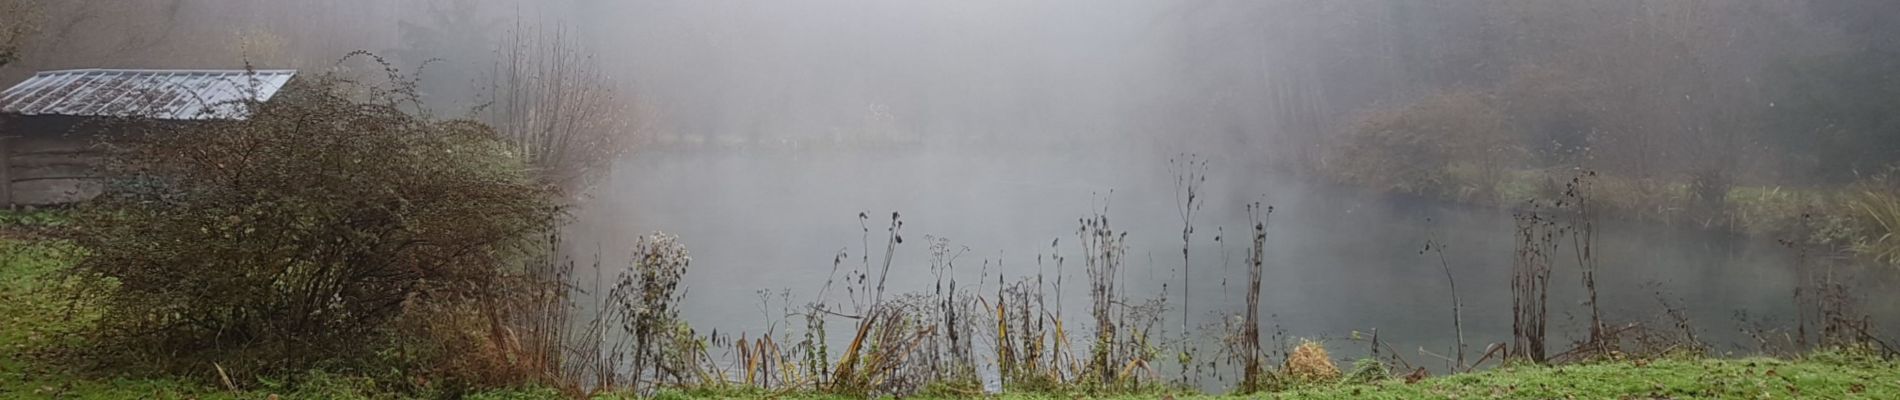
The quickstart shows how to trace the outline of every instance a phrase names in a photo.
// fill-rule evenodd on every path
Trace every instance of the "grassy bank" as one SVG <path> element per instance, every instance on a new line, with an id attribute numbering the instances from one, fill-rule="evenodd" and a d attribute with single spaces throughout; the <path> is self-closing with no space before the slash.
<path id="1" fill-rule="evenodd" d="M 1763 358 L 1725 360 L 1692 358 L 1613 362 L 1553 367 L 1533 366 L 1509 367 L 1497 370 L 1426 379 L 1409 384 L 1397 378 L 1366 384 L 1324 385 L 1282 392 L 1247 395 L 1172 396 L 1177 399 L 1544 399 L 1560 398 L 1593 399 L 1614 398 L 1701 399 L 1778 398 L 1883 399 L 1900 397 L 1900 367 L 1891 362 L 1858 357 L 1847 353 L 1827 352 L 1792 361 Z M 1078 396 L 1063 394 L 1006 394 L 1001 399 L 1072 399 Z M 733 394 L 711 393 L 670 393 L 673 398 L 730 398 Z M 1139 396 L 1111 396 L 1102 398 L 1151 399 L 1161 396 L 1143 395 Z M 826 399 L 834 397 L 793 395 L 786 398 Z"/>
<path id="2" fill-rule="evenodd" d="M 1436 179 L 1425 184 L 1401 185 L 1362 179 L 1343 172 L 1321 173 L 1333 181 L 1378 192 L 1428 197 L 1459 203 L 1514 210 L 1528 207 L 1534 199 L 1539 207 L 1559 208 L 1585 199 L 1603 218 L 1724 231 L 1806 246 L 1818 250 L 1837 250 L 1867 261 L 1900 267 L 1900 173 L 1871 174 L 1855 182 L 1796 187 L 1737 183 L 1715 178 L 1688 176 L 1638 178 L 1564 168 L 1505 170 L 1490 175 L 1465 165 L 1451 165 Z"/>
<path id="3" fill-rule="evenodd" d="M 1181 395 L 1175 398 L 1384 399 L 1448 398 L 1900 398 L 1900 363 L 1829 351 L 1792 361 L 1761 358 L 1730 360 L 1691 358 L 1611 362 L 1551 367 L 1521 366 L 1407 382 L 1401 378 L 1387 378 L 1370 383 L 1310 385 L 1282 392 L 1240 396 Z M 90 369 L 64 362 L 57 351 L 85 346 L 84 328 L 98 316 L 60 290 L 67 283 L 59 272 L 82 252 L 60 241 L 16 238 L 0 240 L 0 315 L 4 315 L 4 329 L 0 329 L 0 398 L 51 399 L 259 399 L 274 396 L 286 399 L 366 399 L 402 397 L 370 378 L 307 372 L 294 388 L 268 381 L 234 389 L 213 382 L 161 377 L 142 377 L 108 369 Z M 814 394 L 696 390 L 663 392 L 655 397 L 680 399 L 768 397 L 808 399 L 845 398 Z M 524 389 L 475 393 L 470 399 L 557 399 L 563 396 L 552 390 Z M 1075 399 L 1075 394 L 1011 394 L 1000 396 L 1005 399 Z M 1107 398 L 1157 398 L 1150 394 Z M 599 398 L 627 398 L 623 393 Z"/>

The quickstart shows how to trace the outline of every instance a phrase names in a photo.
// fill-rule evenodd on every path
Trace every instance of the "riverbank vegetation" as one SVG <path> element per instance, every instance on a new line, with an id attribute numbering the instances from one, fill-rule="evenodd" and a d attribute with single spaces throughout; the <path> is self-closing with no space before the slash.
<path id="1" fill-rule="evenodd" d="M 106 259 L 91 241 L 123 235 L 74 239 L 66 234 L 93 228 L 96 209 L 9 215 L 0 294 L 10 323 L 30 328 L 3 335 L 0 393 L 22 397 L 151 398 L 370 398 L 449 397 L 511 399 L 570 398 L 863 398 L 896 396 L 921 398 L 1220 397 L 1201 393 L 1161 374 L 1169 353 L 1198 338 L 1158 336 L 1154 326 L 1167 309 L 1167 298 L 1131 299 L 1113 277 L 1126 273 L 1127 232 L 1111 224 L 1106 208 L 1079 220 L 1075 234 L 1090 301 L 1078 327 L 1046 293 L 1063 289 L 1061 281 L 1039 275 L 998 282 L 994 292 L 954 281 L 960 250 L 944 238 L 927 238 L 933 269 L 944 273 L 938 289 L 912 292 L 886 286 L 894 253 L 906 248 L 903 215 L 892 213 L 885 224 L 861 214 L 865 246 L 836 255 L 833 279 L 813 302 L 798 304 L 787 294 L 777 302 L 786 318 L 766 333 L 698 333 L 679 314 L 680 279 L 691 271 L 691 255 L 670 236 L 658 234 L 641 238 L 615 278 L 585 290 L 536 278 L 568 283 L 575 264 L 539 252 L 470 265 L 519 295 L 410 297 L 387 319 L 337 322 L 360 330 L 348 351 L 284 350 L 321 341 L 285 344 L 264 335 L 290 336 L 330 331 L 284 324 L 286 332 L 253 331 L 262 337 L 234 343 L 200 331 L 158 332 L 156 341 L 127 341 L 127 322 L 152 323 L 140 310 L 164 310 L 165 300 L 147 300 L 143 308 L 114 304 L 139 279 L 90 276 L 87 264 Z M 1373 332 L 1345 342 L 1262 336 L 1260 316 L 1229 310 L 1244 325 L 1226 326 L 1212 371 L 1242 382 L 1230 396 L 1280 398 L 1396 398 L 1609 396 L 1728 397 L 1743 395 L 1879 396 L 1900 391 L 1892 349 L 1871 332 L 1845 287 L 1818 282 L 1796 300 L 1812 312 L 1796 336 L 1769 337 L 1786 358 L 1718 359 L 1682 319 L 1655 323 L 1593 313 L 1589 339 L 1569 345 L 1548 343 L 1544 309 L 1552 268 L 1587 268 L 1589 226 L 1587 176 L 1575 178 L 1565 193 L 1572 201 L 1520 214 L 1519 283 L 1513 283 L 1521 325 L 1512 327 L 1516 342 L 1490 344 L 1468 364 L 1461 352 L 1443 378 L 1412 362 Z M 1246 260 L 1252 281 L 1263 280 L 1269 207 L 1250 205 L 1256 212 Z M 206 227 L 191 244 L 212 250 L 249 242 Z M 270 296 L 300 286 L 236 282 L 222 289 Z M 1348 363 L 1336 358 L 1327 346 L 1369 347 L 1371 356 Z M 235 281 L 207 273 L 202 283 L 183 279 L 169 291 Z M 1037 270 L 1070 263 L 1057 242 Z M 851 339 L 841 344 L 824 339 L 840 321 Z M 295 316 L 277 309 L 213 314 Z M 204 224 L 188 218 L 152 222 L 161 226 Z M 1258 299 L 1252 293 L 1245 313 L 1258 315 Z M 108 218 L 138 215 L 115 207 Z M 224 311 L 235 299 L 207 303 Z"/>
<path id="2" fill-rule="evenodd" d="M 1664 322 L 1604 313 L 1596 307 L 1596 232 L 1603 205 L 1600 176 L 1586 170 L 1564 180 L 1551 199 L 1516 209 L 1511 342 L 1454 348 L 1450 357 L 1423 350 L 1409 358 L 1376 332 L 1330 341 L 1266 333 L 1260 281 L 1273 278 L 1268 245 L 1274 206 L 1248 203 L 1246 308 L 1214 311 L 1227 323 L 1169 334 L 1161 322 L 1193 296 L 1132 295 L 1125 280 L 1144 268 L 1130 260 L 1129 230 L 1115 223 L 1106 197 L 1036 260 L 1034 271 L 1006 281 L 1000 261 L 982 260 L 977 282 L 958 282 L 964 248 L 942 237 L 909 242 L 903 214 L 860 214 L 861 245 L 836 252 L 830 278 L 811 298 L 762 294 L 766 332 L 699 332 L 680 312 L 693 257 L 677 237 L 656 232 L 628 244 L 627 258 L 576 257 L 561 244 L 564 195 L 499 133 L 476 121 L 431 119 L 395 72 L 376 84 L 330 75 L 311 78 L 247 120 L 186 130 L 128 121 L 130 136 L 114 143 L 106 195 L 70 209 L 5 216 L 5 305 L 11 328 L 3 336 L 6 395 L 46 397 L 219 397 L 404 398 L 772 397 L 1197 396 L 1202 379 L 1231 382 L 1231 394 L 1292 397 L 1431 396 L 1481 392 L 1507 396 L 1673 393 L 1726 395 L 1723 385 L 1684 377 L 1707 373 L 1759 384 L 1758 365 L 1794 378 L 1767 390 L 1815 393 L 1885 392 L 1893 383 L 1861 378 L 1891 370 L 1895 350 L 1872 327 L 1855 294 L 1831 276 L 1805 283 L 1792 300 L 1802 312 L 1794 331 L 1761 332 L 1761 351 L 1791 360 L 1717 360 L 1677 309 Z M 1571 344 L 1550 340 L 1551 273 L 1556 270 L 1581 270 L 1589 320 L 1586 338 Z M 1184 244 L 1192 244 L 1204 160 L 1177 167 Z M 927 247 L 935 287 L 889 287 L 898 253 Z M 1060 302 L 1065 289 L 1087 293 L 1081 308 Z M 1366 346 L 1364 359 L 1338 359 L 1342 346 Z M 1567 375 L 1609 379 L 1612 383 L 1571 382 Z M 595 280 L 574 278 L 581 267 L 595 271 Z M 1448 281 L 1457 274 L 1441 260 Z"/>
<path id="3" fill-rule="evenodd" d="M 1213 12 L 1237 24 L 1154 24 L 1168 51 L 1125 51 L 1137 41 L 1098 46 L 1127 54 L 1163 53 L 1239 37 L 1221 29 L 1285 28 L 1305 39 L 1144 63 L 1055 52 L 977 73 L 886 73 L 879 64 L 918 68 L 964 58 L 946 51 L 914 65 L 894 56 L 910 43 L 856 42 L 850 57 L 777 47 L 829 42 L 830 36 L 730 34 L 722 23 L 667 38 L 669 49 L 739 49 L 671 70 L 700 72 L 684 90 L 717 94 L 704 103 L 671 104 L 689 135 L 757 135 L 740 143 L 799 143 L 766 133 L 799 130 L 832 145 L 957 143 L 963 136 L 925 140 L 925 131 L 1005 137 L 1019 130 L 1071 131 L 1007 140 L 1132 147 L 1218 143 L 1236 168 L 1184 153 L 1172 162 L 1182 251 L 1178 271 L 1131 247 L 1132 229 L 1101 197 L 1030 263 L 962 259 L 968 247 L 906 227 L 903 213 L 859 213 L 860 241 L 831 255 L 828 279 L 811 293 L 761 292 L 758 331 L 703 331 L 683 311 L 694 257 L 680 237 L 654 232 L 586 254 L 565 241 L 569 209 L 610 173 L 649 121 L 566 30 L 517 27 L 502 45 L 483 42 L 501 29 L 470 2 L 431 8 L 429 21 L 399 20 L 398 57 L 437 74 L 409 77 L 367 52 L 351 55 L 376 65 L 352 72 L 341 63 L 314 68 L 245 120 L 184 126 L 115 119 L 104 196 L 66 209 L 0 213 L 0 398 L 1078 398 L 1578 398 L 1900 397 L 1900 352 L 1835 266 L 1900 261 L 1900 139 L 1896 139 L 1893 27 L 1863 17 L 1891 7 L 1869 2 L 1842 8 L 1784 0 L 1723 9 L 1692 2 L 1535 2 L 1464 0 Z M 1272 216 L 1296 211 L 1247 201 L 1244 228 L 1197 230 L 1209 197 L 1247 198 L 1208 171 L 1272 166 L 1269 155 L 1307 174 L 1380 192 L 1484 205 L 1514 217 L 1498 238 L 1513 244 L 1509 272 L 1467 277 L 1437 238 L 1425 237 L 1418 263 L 1444 275 L 1454 347 L 1402 351 L 1375 329 L 1341 338 L 1292 337 L 1273 320 L 1262 282 L 1276 279 Z M 1754 351 L 1737 359 L 1704 341 L 1685 312 L 1665 300 L 1652 314 L 1632 315 L 1599 306 L 1600 229 L 1611 218 L 1730 230 L 1780 240 L 1795 256 L 1792 322 L 1744 327 Z M 220 53 L 157 46 L 177 26 L 227 33 L 218 13 L 190 14 L 180 1 L 111 8 L 102 3 L 1 1 L 0 26 L 0 65 L 65 65 L 72 54 L 159 52 L 179 65 Z M 1505 310 L 1467 308 L 1456 282 L 1509 301 L 1510 326 L 1481 327 L 1498 343 L 1466 343 L 1464 316 Z M 1231 243 L 1245 272 L 1244 306 L 1221 309 L 1190 286 L 1228 264 Z M 241 58 L 282 56 L 307 43 L 240 26 Z M 739 68 L 784 59 L 846 61 L 798 65 L 797 74 L 850 71 L 851 80 L 796 79 Z M 1191 79 L 1122 85 L 1153 71 L 1070 70 L 1044 65 L 1071 58 L 1098 68 L 1141 65 Z M 1103 76 L 1129 91 L 1058 93 L 1059 75 Z M 1129 280 L 1178 274 L 1180 286 L 1142 294 Z M 1207 132 L 1120 141 L 1113 129 Z M 112 35 L 81 41 L 90 24 L 124 25 Z M 778 37 L 764 54 L 743 53 L 753 37 Z M 931 285 L 892 285 L 892 275 L 925 274 Z M 432 107 L 471 108 L 467 119 L 439 118 Z M 494 52 L 491 70 L 479 62 L 438 60 Z M 759 288 L 704 287 L 732 297 Z M 927 265 L 906 265 L 899 254 L 923 254 Z M 29 41 L 40 30 L 59 30 L 57 40 Z M 752 84 L 807 91 L 748 92 Z M 1561 333 L 1565 310 L 1582 326 Z M 757 102 L 771 112 L 729 106 Z M 1192 327 L 1205 314 L 1220 322 Z"/>
<path id="4" fill-rule="evenodd" d="M 1850 347 L 1786 359 L 1755 358 L 1715 359 L 1679 354 L 1658 357 L 1609 359 L 1558 366 L 1514 364 L 1487 371 L 1419 379 L 1355 366 L 1340 380 L 1315 382 L 1255 396 L 1230 396 L 1172 393 L 1174 398 L 1383 399 L 1448 398 L 1613 398 L 1636 396 L 1679 398 L 1756 398 L 1760 397 L 1881 398 L 1900 396 L 1900 364 L 1873 355 L 1871 351 Z M 14 233 L 0 243 L 0 310 L 9 328 L 0 331 L 0 394 L 10 398 L 156 399 L 259 399 L 274 396 L 286 399 L 370 399 L 427 396 L 431 393 L 396 390 L 402 377 L 307 371 L 289 373 L 290 379 L 264 379 L 233 388 L 200 379 L 139 374 L 121 370 L 87 370 L 64 364 L 61 350 L 86 345 L 86 333 L 102 314 L 85 310 L 60 289 L 71 282 L 60 273 L 84 255 L 69 243 L 55 239 L 22 237 Z M 846 399 L 858 396 L 713 385 L 661 389 L 652 398 L 674 399 L 774 397 L 792 399 Z M 552 388 L 527 387 L 466 393 L 469 399 L 560 399 L 572 397 Z M 1080 394 L 1057 389 L 1043 392 L 1010 391 L 998 399 L 1065 399 Z M 1163 393 L 1137 394 L 1096 393 L 1099 398 L 1157 398 Z M 941 390 L 924 392 L 912 398 L 961 398 L 960 394 Z M 596 393 L 591 398 L 634 398 L 627 393 Z M 32 213 L 24 219 L 60 220 L 55 214 Z M 8 224 L 10 232 L 20 232 L 21 224 Z"/>
<path id="5" fill-rule="evenodd" d="M 1443 63 L 1423 64 L 1413 93 L 1343 114 L 1323 145 L 1325 156 L 1305 163 L 1318 176 L 1378 191 L 1513 209 L 1531 199 L 1556 200 L 1567 180 L 1581 170 L 1597 173 L 1593 198 L 1607 217 L 1718 229 L 1827 247 L 1895 265 L 1893 205 L 1900 201 L 1892 176 L 1895 164 L 1892 113 L 1883 111 L 1900 102 L 1900 92 L 1875 73 L 1900 63 L 1889 49 L 1892 30 L 1866 20 L 1892 6 L 1867 4 L 1771 2 L 1714 13 L 1682 3 L 1531 4 L 1505 6 L 1472 0 L 1414 11 L 1451 13 L 1476 20 L 1453 50 L 1441 51 Z M 1744 59 L 1760 67 L 1729 70 L 1713 66 Z M 1824 23 L 1811 25 L 1773 22 L 1801 17 Z"/>

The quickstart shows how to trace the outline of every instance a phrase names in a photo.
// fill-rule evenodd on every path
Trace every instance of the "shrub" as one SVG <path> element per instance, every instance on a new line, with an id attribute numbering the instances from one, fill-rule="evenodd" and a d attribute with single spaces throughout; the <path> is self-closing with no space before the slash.
<path id="1" fill-rule="evenodd" d="M 1284 366 L 1282 374 L 1293 381 L 1300 383 L 1323 383 L 1337 381 L 1341 376 L 1341 372 L 1332 361 L 1327 351 L 1321 343 L 1304 339 L 1289 356 Z"/>
<path id="2" fill-rule="evenodd" d="M 74 270 L 95 282 L 106 309 L 102 332 L 125 343 L 132 354 L 153 355 L 200 373 L 215 360 L 234 373 L 280 371 L 361 359 L 390 337 L 391 321 L 411 310 L 472 302 L 500 286 L 506 264 L 524 255 L 536 233 L 548 230 L 557 215 L 549 190 L 528 180 L 519 161 L 505 152 L 486 125 L 464 121 L 436 121 L 403 112 L 405 93 L 324 76 L 296 83 L 271 103 L 256 105 L 248 120 L 185 125 L 140 124 L 114 149 L 107 192 L 74 222 L 74 238 L 93 253 Z"/>
<path id="3" fill-rule="evenodd" d="M 1900 196 L 1891 190 L 1863 189 L 1845 195 L 1845 204 L 1851 220 L 1857 222 L 1856 227 L 1858 235 L 1853 235 L 1848 242 L 1851 249 L 1861 255 L 1889 265 L 1900 265 L 1900 235 L 1895 234 L 1900 228 Z"/>
<path id="4" fill-rule="evenodd" d="M 1328 168 L 1331 173 L 1347 182 L 1387 191 L 1487 199 L 1493 196 L 1506 168 L 1522 159 L 1524 151 L 1511 134 L 1509 122 L 1504 113 L 1488 103 L 1485 93 L 1467 90 L 1436 95 L 1398 109 L 1372 113 L 1360 119 L 1346 135 L 1344 142 L 1334 148 L 1336 163 Z"/>
<path id="5" fill-rule="evenodd" d="M 682 341 L 678 328 L 680 323 L 678 304 L 682 295 L 679 285 L 691 260 L 690 254 L 675 236 L 661 233 L 641 237 L 634 245 L 634 260 L 628 269 L 622 272 L 609 297 L 616 309 L 622 331 L 633 343 L 629 384 L 638 389 L 644 375 L 650 376 L 649 382 L 656 383 L 670 377 L 676 384 L 690 377 L 696 366 L 689 365 L 697 354 L 689 354 L 690 341 Z"/>

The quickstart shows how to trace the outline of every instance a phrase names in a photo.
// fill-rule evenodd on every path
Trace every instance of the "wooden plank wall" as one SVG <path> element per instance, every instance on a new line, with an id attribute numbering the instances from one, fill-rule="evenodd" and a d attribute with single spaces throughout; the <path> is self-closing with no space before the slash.
<path id="1" fill-rule="evenodd" d="M 73 131 L 72 124 L 57 121 L 17 120 L 0 123 L 0 159 L 0 182 L 6 183 L 0 190 L 0 200 L 4 200 L 8 206 L 42 206 L 74 203 L 96 197 L 104 190 L 99 168 L 104 161 L 104 153 L 95 146 L 97 135 Z"/>

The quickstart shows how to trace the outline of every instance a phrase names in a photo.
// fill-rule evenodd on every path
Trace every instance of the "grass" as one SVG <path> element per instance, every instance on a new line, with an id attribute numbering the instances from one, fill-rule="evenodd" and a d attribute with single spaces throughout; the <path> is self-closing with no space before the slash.
<path id="1" fill-rule="evenodd" d="M 204 390 L 175 381 L 108 378 L 80 379 L 59 365 L 47 365 L 36 358 L 36 352 L 78 343 L 82 329 L 96 316 L 83 313 L 57 290 L 65 283 L 56 274 L 79 255 L 77 249 L 63 242 L 7 239 L 0 241 L 0 317 L 0 365 L 0 398 L 70 398 L 93 399 L 174 398 L 206 398 Z M 12 221 L 17 219 L 10 215 L 5 220 Z"/>
<path id="2" fill-rule="evenodd" d="M 24 367 L 23 358 L 31 350 L 51 347 L 74 338 L 91 316 L 80 313 L 68 313 L 70 301 L 58 295 L 57 290 L 62 283 L 56 274 L 77 256 L 78 249 L 61 242 L 26 242 L 18 240 L 0 240 L 0 317 L 7 329 L 0 329 L 0 367 L 10 370 Z"/>
<path id="3" fill-rule="evenodd" d="M 1355 399 L 1550 398 L 1900 398 L 1900 363 L 1826 351 L 1799 360 L 1678 358 L 1647 361 L 1624 361 L 1554 367 L 1514 366 L 1483 372 L 1433 378 L 1410 384 L 1393 378 L 1367 383 L 1313 384 L 1287 391 L 1246 396 L 1182 395 L 1174 398 Z M 0 330 L 0 399 L 261 399 L 276 395 L 283 399 L 371 399 L 399 397 L 376 389 L 378 385 L 363 379 L 310 372 L 296 388 L 265 386 L 232 391 L 211 384 L 188 380 L 98 376 L 76 372 L 36 357 L 34 350 L 81 343 L 80 331 L 89 316 L 69 313 L 68 300 L 57 295 L 59 269 L 79 254 L 78 250 L 59 242 L 30 242 L 15 239 L 0 241 L 0 315 L 4 315 L 5 328 Z M 845 399 L 851 397 L 817 394 L 778 394 L 759 391 L 667 390 L 653 397 L 661 399 L 711 399 L 724 398 Z M 527 389 L 478 393 L 467 398 L 491 400 L 559 399 L 561 395 L 551 390 Z M 1005 394 L 998 399 L 1072 399 L 1080 396 L 1057 394 Z M 1146 394 L 1102 398 L 1151 399 L 1163 396 Z M 609 395 L 598 398 L 631 398 L 625 395 Z"/>
<path id="4" fill-rule="evenodd" d="M 1900 191 L 1900 176 L 1888 172 L 1852 183 L 1804 187 L 1745 185 L 1728 186 L 1714 210 L 1697 210 L 1693 187 L 1680 178 L 1637 179 L 1610 175 L 1594 175 L 1590 199 L 1609 218 L 1724 230 L 1730 232 L 1846 251 L 1865 259 L 1900 268 L 1900 222 Z M 1495 183 L 1493 193 L 1472 191 L 1483 180 L 1469 172 L 1452 171 L 1450 183 L 1433 193 L 1444 200 L 1493 207 L 1516 207 L 1531 199 L 1555 200 L 1562 183 L 1575 176 L 1576 171 L 1564 169 L 1549 170 L 1523 169 L 1504 171 Z"/>
<path id="5" fill-rule="evenodd" d="M 1784 398 L 1874 399 L 1900 398 L 1900 366 L 1888 361 L 1863 359 L 1838 353 L 1823 353 L 1796 361 L 1763 358 L 1729 359 L 1678 358 L 1647 361 L 1624 361 L 1554 367 L 1518 366 L 1483 372 L 1428 379 L 1410 384 L 1394 379 L 1364 384 L 1315 385 L 1289 391 L 1242 396 L 1200 395 L 1173 396 L 1177 399 L 1553 399 L 1645 398 L 1693 399 Z M 754 397 L 760 393 L 736 392 L 674 392 L 663 393 L 661 399 L 698 399 Z M 1081 397 L 1064 394 L 1010 394 L 994 397 L 1000 399 L 1069 399 Z M 823 395 L 786 395 L 782 399 L 842 399 Z M 1162 396 L 1144 395 L 1096 397 L 1111 399 L 1154 399 Z M 945 398 L 924 396 L 915 398 Z"/>
<path id="6" fill-rule="evenodd" d="M 1661 398 L 1684 399 L 1707 398 L 1900 398 L 1900 368 L 1891 362 L 1868 360 L 1841 362 L 1821 356 L 1797 361 L 1757 358 L 1733 360 L 1705 359 L 1665 359 L 1646 362 L 1631 361 L 1552 367 L 1508 367 L 1497 370 L 1431 379 L 1412 384 L 1396 381 L 1316 388 L 1271 394 L 1269 398 L 1304 399 L 1539 398 Z"/>
<path id="7" fill-rule="evenodd" d="M 1315 385 L 1288 391 L 1241 396 L 1207 395 L 1158 396 L 1153 394 L 1095 397 L 1107 399 L 1443 399 L 1553 399 L 1656 398 L 1680 399 L 1797 398 L 1868 399 L 1900 398 L 1900 366 L 1888 361 L 1864 359 L 1837 353 L 1824 353 L 1794 361 L 1764 358 L 1730 359 L 1677 358 L 1646 361 L 1624 361 L 1554 367 L 1516 366 L 1491 371 L 1428 379 L 1410 384 L 1394 379 L 1362 384 Z M 703 399 L 764 397 L 764 392 L 670 391 L 660 394 L 659 399 Z M 1066 394 L 1008 394 L 992 397 L 1000 400 L 1069 399 L 1085 397 Z M 790 394 L 776 398 L 820 400 L 848 398 L 814 394 Z M 921 396 L 912 398 L 927 399 L 950 397 Z"/>

